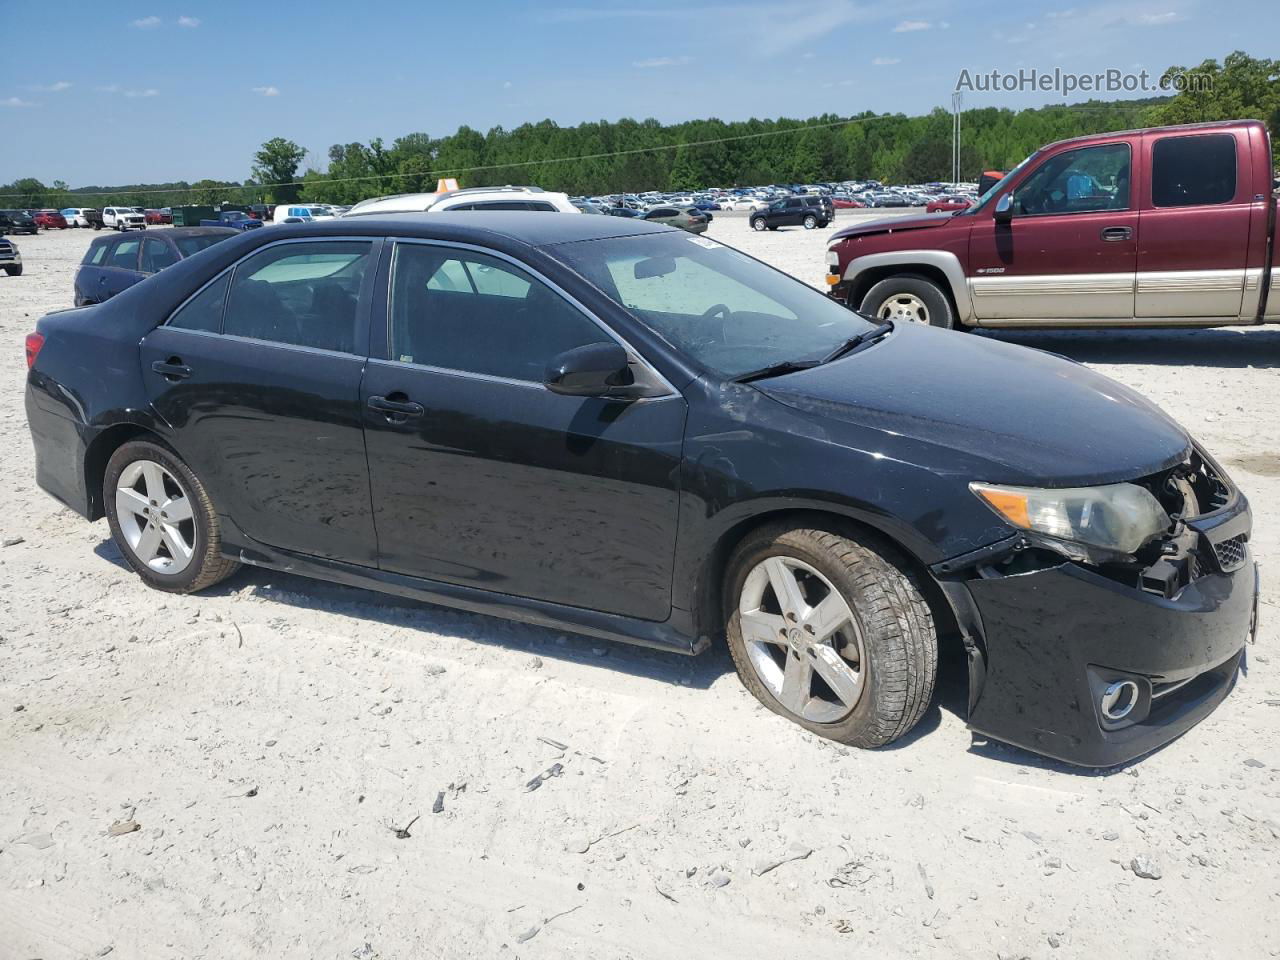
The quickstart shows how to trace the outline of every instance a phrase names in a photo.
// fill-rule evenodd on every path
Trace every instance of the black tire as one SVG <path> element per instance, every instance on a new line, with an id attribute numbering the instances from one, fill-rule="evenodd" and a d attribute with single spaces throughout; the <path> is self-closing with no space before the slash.
<path id="1" fill-rule="evenodd" d="M 904 273 L 887 278 L 873 285 L 864 296 L 859 311 L 867 315 L 881 319 L 894 319 L 894 312 L 889 302 L 896 297 L 911 297 L 923 305 L 928 325 L 946 329 L 952 328 L 957 324 L 949 299 L 942 289 L 930 279 L 916 274 Z"/>
<path id="2" fill-rule="evenodd" d="M 101 229 L 103 225 L 101 222 L 95 222 L 93 225 L 93 231 L 97 231 Z"/>
<path id="3" fill-rule="evenodd" d="M 767 223 L 762 219 L 758 218 L 751 221 L 751 226 L 754 231 L 761 232 L 767 229 Z"/>
<path id="4" fill-rule="evenodd" d="M 4 268 L 7 275 L 12 277 L 21 276 L 23 272 L 23 265 L 19 265 L 15 266 L 8 266 Z"/>
<path id="5" fill-rule="evenodd" d="M 893 545 L 863 531 L 797 527 L 785 521 L 752 531 L 734 551 L 727 566 L 725 589 L 728 645 L 739 676 L 746 688 L 770 710 L 825 738 L 866 749 L 882 746 L 906 734 L 922 718 L 931 700 L 937 671 L 937 639 L 932 616 L 917 579 Z M 752 664 L 740 628 L 738 604 L 746 578 L 755 566 L 771 556 L 789 556 L 804 562 L 825 576 L 847 601 L 861 629 L 865 650 L 863 690 L 849 715 L 831 723 L 815 723 L 787 709 L 763 683 Z"/>
<path id="6" fill-rule="evenodd" d="M 224 580 L 238 570 L 240 562 L 222 556 L 220 528 L 216 512 L 202 483 L 173 450 L 157 442 L 138 440 L 125 443 L 114 452 L 106 467 L 103 486 L 103 499 L 113 539 L 124 558 L 144 582 L 157 590 L 184 594 L 197 592 Z M 120 476 L 128 466 L 138 460 L 150 460 L 159 464 L 179 481 L 191 506 L 194 531 L 194 548 L 191 562 L 178 574 L 165 574 L 152 569 L 134 553 L 122 531 L 116 505 L 116 489 Z"/>
<path id="7" fill-rule="evenodd" d="M 818 224 L 816 217 L 812 215 L 806 215 L 803 221 L 803 227 L 807 230 L 811 230 L 816 228 Z"/>

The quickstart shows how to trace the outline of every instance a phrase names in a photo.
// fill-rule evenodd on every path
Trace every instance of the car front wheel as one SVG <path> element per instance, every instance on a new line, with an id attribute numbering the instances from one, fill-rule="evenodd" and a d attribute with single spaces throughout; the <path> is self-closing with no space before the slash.
<path id="1" fill-rule="evenodd" d="M 919 721 L 930 703 L 936 674 L 937 640 L 931 613 L 914 577 L 888 545 L 858 533 L 775 525 L 751 533 L 733 553 L 726 580 L 728 645 L 742 683 L 769 709 L 824 737 L 858 747 L 875 748 L 901 737 Z"/>
<path id="2" fill-rule="evenodd" d="M 902 274 L 877 282 L 864 296 L 860 311 L 881 321 L 908 322 L 950 329 L 956 324 L 948 297 L 933 281 L 915 274 Z"/>
<path id="3" fill-rule="evenodd" d="M 762 219 L 757 219 L 752 221 L 752 229 L 758 232 L 764 232 L 767 228 L 767 223 Z"/>
<path id="4" fill-rule="evenodd" d="M 23 265 L 17 265 L 15 266 L 8 266 L 4 269 L 9 276 L 14 277 L 22 275 L 23 271 Z"/>
<path id="5" fill-rule="evenodd" d="M 237 561 L 222 557 L 220 528 L 215 510 L 200 480 L 172 450 L 152 441 L 133 441 L 123 444 L 111 457 L 105 470 L 103 497 L 113 539 L 131 567 L 149 586 L 166 592 L 189 593 L 200 591 L 228 577 L 240 567 Z"/>

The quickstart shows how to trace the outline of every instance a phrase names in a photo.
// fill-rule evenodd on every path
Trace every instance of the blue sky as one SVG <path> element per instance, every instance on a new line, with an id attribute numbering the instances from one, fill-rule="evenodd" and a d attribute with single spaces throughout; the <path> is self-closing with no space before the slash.
<path id="1" fill-rule="evenodd" d="M 78 185 L 247 177 L 253 150 L 276 135 L 296 140 L 322 165 L 329 144 L 423 131 L 439 137 L 465 123 L 481 130 L 549 118 L 565 126 L 586 120 L 653 116 L 665 122 L 701 117 L 804 116 L 865 110 L 921 112 L 948 102 L 961 70 L 1148 70 L 1157 76 L 1170 63 L 1191 64 L 1241 48 L 1257 57 L 1278 55 L 1276 0 L 1233 0 L 1229 7 L 1204 0 L 1058 0 L 1054 2 L 927 0 L 773 0 L 698 4 L 689 0 L 445 3 L 334 2 L 155 0 L 100 3 L 0 0 L 0 19 L 7 39 L 29 49 L 30 56 L 8 58 L 0 77 L 0 127 L 11 134 L 0 154 L 0 184 L 25 175 Z M 1063 99 L 1043 93 L 967 93 L 966 106 L 1025 106 Z"/>

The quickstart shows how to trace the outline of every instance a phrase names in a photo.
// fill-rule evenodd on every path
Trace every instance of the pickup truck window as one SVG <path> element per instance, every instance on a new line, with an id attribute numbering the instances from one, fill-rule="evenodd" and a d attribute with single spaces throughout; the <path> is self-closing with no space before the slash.
<path id="1" fill-rule="evenodd" d="M 1044 161 L 1014 193 L 1013 204 L 1017 215 L 1030 216 L 1128 209 L 1130 189 L 1130 147 L 1126 142 L 1087 147 L 1055 154 Z"/>
<path id="2" fill-rule="evenodd" d="M 1157 207 L 1172 207 L 1222 204 L 1232 201 L 1236 191 L 1236 140 L 1230 134 L 1208 134 L 1192 136 L 1169 137 L 1156 141 L 1153 150 L 1152 175 L 1152 204 Z"/>

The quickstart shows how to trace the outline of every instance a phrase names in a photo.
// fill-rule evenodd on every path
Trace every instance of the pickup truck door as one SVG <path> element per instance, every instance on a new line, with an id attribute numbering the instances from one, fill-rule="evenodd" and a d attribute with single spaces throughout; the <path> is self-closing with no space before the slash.
<path id="1" fill-rule="evenodd" d="M 1138 221 L 1136 197 L 1131 187 L 1135 148 L 1126 139 L 1058 150 L 1041 159 L 1012 188 L 1013 218 L 1005 224 L 993 218 L 994 201 L 978 212 L 970 236 L 968 271 L 974 311 L 979 321 L 1129 320 L 1133 319 Z"/>
<path id="2" fill-rule="evenodd" d="M 1245 284 L 1251 220 L 1254 213 L 1250 142 L 1247 129 L 1176 135 L 1147 134 L 1143 137 L 1144 167 L 1151 174 L 1144 179 L 1139 229 L 1136 316 L 1140 318 L 1237 318 L 1241 312 Z M 1259 203 L 1257 215 L 1266 219 L 1266 205 Z"/>

